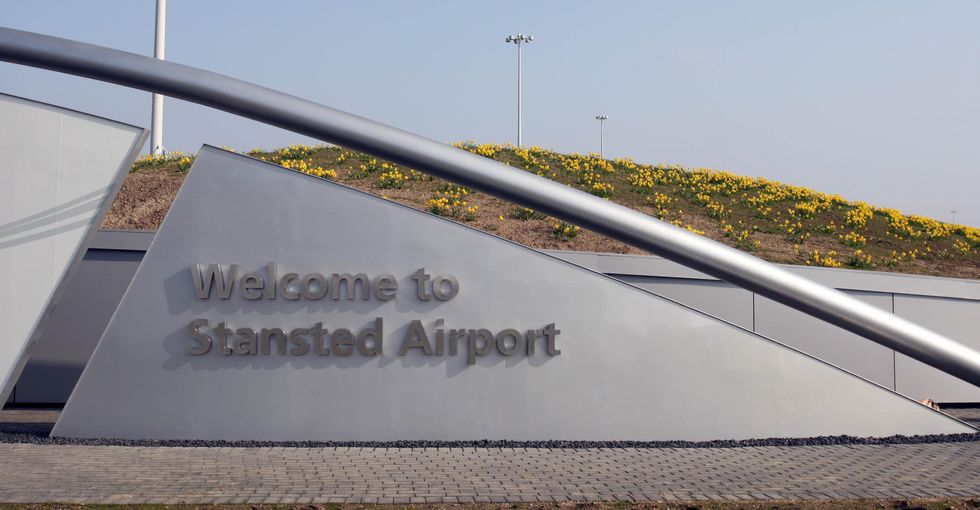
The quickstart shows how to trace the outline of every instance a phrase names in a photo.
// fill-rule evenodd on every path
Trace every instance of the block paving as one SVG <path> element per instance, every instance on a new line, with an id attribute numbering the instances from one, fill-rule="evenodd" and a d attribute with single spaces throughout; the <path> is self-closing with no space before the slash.
<path id="1" fill-rule="evenodd" d="M 207 448 L 0 444 L 0 502 L 121 503 L 265 503 L 410 503 L 695 500 L 980 497 L 980 442 L 920 444 L 744 447 L 738 448 L 599 448 L 595 449 L 473 448 Z"/>

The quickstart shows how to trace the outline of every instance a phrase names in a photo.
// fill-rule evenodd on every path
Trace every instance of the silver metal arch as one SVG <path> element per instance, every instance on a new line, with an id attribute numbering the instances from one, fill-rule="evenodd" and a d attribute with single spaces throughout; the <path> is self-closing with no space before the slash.
<path id="1" fill-rule="evenodd" d="M 818 284 L 755 257 L 635 211 L 575 189 L 411 133 L 283 93 L 209 71 L 80 42 L 0 27 L 0 60 L 91 78 L 194 102 L 404 164 L 582 226 L 727 281 L 831 323 L 907 355 L 980 387 L 980 352 L 830 288 Z"/>

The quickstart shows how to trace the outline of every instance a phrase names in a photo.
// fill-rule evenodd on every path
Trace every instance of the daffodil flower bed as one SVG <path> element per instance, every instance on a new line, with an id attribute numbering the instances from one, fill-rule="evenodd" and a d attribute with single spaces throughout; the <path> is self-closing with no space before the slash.
<path id="1" fill-rule="evenodd" d="M 603 159 L 597 154 L 562 154 L 537 146 L 521 146 L 456 141 L 453 146 L 638 210 L 699 235 L 704 235 L 775 262 L 940 274 L 964 275 L 980 279 L 980 228 L 954 224 L 868 204 L 790 184 L 705 168 L 689 168 L 675 164 L 642 164 L 627 158 Z M 592 246 L 597 236 L 537 212 L 482 195 L 415 170 L 335 146 L 293 145 L 277 149 L 253 149 L 248 155 L 316 176 L 342 181 L 351 186 L 380 195 L 385 190 L 399 190 L 391 198 L 444 217 L 471 222 L 477 227 L 495 231 L 508 221 L 541 222 L 541 226 L 521 227 L 520 241 L 538 247 L 561 246 L 576 249 Z M 179 153 L 170 153 L 163 156 L 145 156 L 133 163 L 134 172 L 160 168 L 180 172 L 189 169 L 194 157 Z M 531 232 L 539 232 L 540 239 L 529 239 Z"/>

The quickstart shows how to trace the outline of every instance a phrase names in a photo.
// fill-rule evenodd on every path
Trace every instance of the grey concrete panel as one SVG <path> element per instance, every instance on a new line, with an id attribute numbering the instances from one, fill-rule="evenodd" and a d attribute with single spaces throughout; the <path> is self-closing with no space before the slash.
<path id="1" fill-rule="evenodd" d="M 751 294 L 737 289 L 732 296 L 733 287 L 710 277 L 699 278 L 683 266 L 655 256 L 630 256 L 568 251 L 545 251 L 550 254 L 593 270 L 599 270 L 599 258 L 603 257 L 603 267 L 616 277 L 747 328 L 751 328 L 751 301 L 744 302 L 742 292 L 751 300 Z M 800 267 L 805 274 L 823 284 L 872 292 L 897 290 L 916 291 L 928 296 L 959 297 L 963 295 L 980 297 L 980 281 L 840 269 Z M 81 344 L 94 348 L 103 329 L 85 327 L 84 332 L 70 337 L 60 335 L 57 341 L 76 343 L 68 348 L 77 357 L 65 363 L 77 368 L 68 373 L 57 366 L 29 365 L 14 392 L 31 398 L 19 402 L 33 402 L 38 394 L 48 395 L 50 403 L 64 403 L 91 353 L 75 349 Z M 98 231 L 89 250 L 97 250 L 103 259 L 115 251 L 122 258 L 117 271 L 104 268 L 105 283 L 123 289 L 132 277 L 134 269 L 127 261 L 126 254 L 141 258 L 156 233 L 151 231 Z M 57 321 L 106 324 L 121 295 L 113 292 L 100 294 L 97 299 L 72 290 L 78 284 L 70 282 L 68 293 L 61 301 L 61 307 L 75 312 L 59 312 Z M 917 365 L 899 361 L 899 366 L 916 366 L 916 370 L 896 373 L 896 378 L 905 382 L 904 391 L 911 395 L 927 396 L 941 402 L 966 402 L 954 379 L 935 381 L 934 373 Z M 786 312 L 786 307 L 762 310 L 764 323 L 792 323 L 796 318 L 781 319 L 779 315 Z M 879 364 L 871 364 L 873 371 L 866 374 L 858 364 L 850 366 L 859 375 L 887 382 L 888 377 Z M 830 327 L 826 332 L 831 344 L 855 340 L 852 334 Z M 943 323 L 962 323 L 961 327 L 972 321 L 972 316 L 959 314 L 943 314 Z M 798 331 L 789 326 L 789 341 L 781 337 L 781 333 L 769 332 L 774 339 L 790 343 Z M 920 375 L 928 380 L 927 391 L 909 391 L 916 385 Z M 42 336 L 37 349 L 47 349 L 44 344 L 56 341 Z M 99 299 L 110 299 L 112 303 L 100 303 Z M 628 264 L 617 263 L 622 259 L 628 259 Z M 708 289 L 717 289 L 717 296 Z M 58 387 L 45 388 L 50 383 Z M 769 310 L 778 315 L 770 317 Z M 841 335 L 851 337 L 833 339 Z"/>
<path id="2" fill-rule="evenodd" d="M 835 435 L 875 436 L 968 432 L 972 428 L 885 389 L 784 346 L 619 281 L 452 222 L 326 181 L 217 149 L 204 148 L 195 163 L 55 427 L 53 435 L 98 437 L 304 440 L 493 439 L 703 439 Z M 400 286 L 395 300 L 318 300 L 246 299 L 240 287 L 225 299 L 198 299 L 192 282 L 193 264 L 238 264 L 242 270 L 262 273 L 269 262 L 279 263 L 279 272 L 395 274 Z M 213 351 L 194 357 L 188 324 L 199 319 L 240 328 L 306 328 L 321 320 L 324 327 L 361 329 L 378 319 L 384 320 L 383 347 L 379 356 L 336 356 L 343 346 L 331 345 L 332 355 L 226 355 Z M 493 349 L 469 363 L 465 343 L 456 355 L 427 356 L 418 348 L 399 356 L 411 320 L 418 320 L 430 333 L 440 318 L 447 328 L 538 329 L 552 323 L 562 332 L 555 340 L 561 355 L 548 356 L 540 341 L 534 355 L 503 356 Z M 431 275 L 452 274 L 460 283 L 459 295 L 448 301 L 418 299 L 411 275 L 423 266 Z"/>
<path id="3" fill-rule="evenodd" d="M 748 330 L 753 329 L 753 293 L 725 282 L 672 278 L 661 278 L 623 274 L 611 274 L 616 278 L 737 325 Z"/>
<path id="4" fill-rule="evenodd" d="M 31 352 L 31 356 L 16 385 L 14 393 L 17 403 L 39 403 L 62 404 L 66 402 L 96 345 L 140 263 L 143 253 L 136 251 L 90 249 L 72 278 L 66 285 L 66 290 Z"/>
<path id="5" fill-rule="evenodd" d="M 140 252 L 146 252 L 155 235 L 155 231 L 112 230 L 98 230 L 90 245 L 90 249 L 99 250 L 133 251 Z"/>
<path id="6" fill-rule="evenodd" d="M 145 136 L 142 129 L 60 108 L 0 94 L 0 188 L 4 191 L 0 204 L 0 322 L 4 330 L 0 338 L 0 401 L 6 400 L 28 358 L 32 344 L 42 330 L 44 322 L 84 253 L 87 243 L 119 187 Z"/>
<path id="7" fill-rule="evenodd" d="M 780 264 L 783 269 L 836 289 L 956 298 L 980 301 L 980 280 L 941 277 L 872 271 Z M 562 259 L 608 274 L 625 274 L 644 276 L 721 281 L 716 278 L 664 258 L 652 255 L 632 255 L 552 250 L 542 250 L 547 253 Z"/>
<path id="8" fill-rule="evenodd" d="M 755 318 L 756 332 L 784 343 L 889 388 L 894 389 L 895 376 L 894 369 L 894 351 L 837 327 L 814 318 L 761 296 L 755 296 Z M 888 311 L 892 310 L 891 294 L 847 291 L 851 296 Z"/>
<path id="9" fill-rule="evenodd" d="M 874 291 L 875 292 L 959 298 L 964 299 L 980 300 L 980 280 L 942 277 L 874 271 L 803 266 L 789 266 L 793 272 L 837 289 Z"/>
<path id="10" fill-rule="evenodd" d="M 917 296 L 895 295 L 895 313 L 933 329 L 976 349 L 980 346 L 980 301 Z M 898 391 L 918 399 L 930 398 L 940 402 L 980 402 L 980 389 L 899 353 L 896 360 Z"/>

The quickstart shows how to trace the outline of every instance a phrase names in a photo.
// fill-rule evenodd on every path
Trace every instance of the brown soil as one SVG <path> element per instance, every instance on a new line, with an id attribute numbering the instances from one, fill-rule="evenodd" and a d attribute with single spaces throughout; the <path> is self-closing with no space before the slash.
<path id="1" fill-rule="evenodd" d="M 106 229 L 127 230 L 154 230 L 159 227 L 184 179 L 186 174 L 158 169 L 129 173 L 114 202 L 104 218 L 102 227 Z"/>

